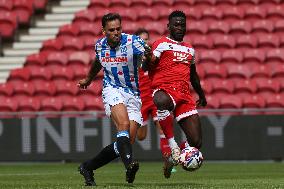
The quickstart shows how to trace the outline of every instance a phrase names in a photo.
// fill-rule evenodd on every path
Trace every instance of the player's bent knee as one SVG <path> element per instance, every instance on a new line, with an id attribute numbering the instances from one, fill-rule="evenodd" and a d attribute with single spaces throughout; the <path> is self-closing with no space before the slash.
<path id="1" fill-rule="evenodd" d="M 146 136 L 144 135 L 139 135 L 138 133 L 137 138 L 140 142 L 141 141 L 145 140 Z"/>

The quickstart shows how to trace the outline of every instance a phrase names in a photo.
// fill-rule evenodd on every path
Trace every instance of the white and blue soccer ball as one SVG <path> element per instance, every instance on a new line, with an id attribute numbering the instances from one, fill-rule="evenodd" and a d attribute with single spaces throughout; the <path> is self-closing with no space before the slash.
<path id="1" fill-rule="evenodd" d="M 188 146 L 182 150 L 180 155 L 179 162 L 186 171 L 194 171 L 200 168 L 203 162 L 203 158 L 204 159 L 202 154 L 198 149 L 194 147 L 190 147 Z"/>

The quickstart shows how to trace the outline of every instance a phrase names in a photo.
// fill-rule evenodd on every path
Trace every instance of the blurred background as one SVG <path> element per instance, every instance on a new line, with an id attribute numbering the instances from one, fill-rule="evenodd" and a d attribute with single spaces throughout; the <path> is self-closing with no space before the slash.
<path id="1" fill-rule="evenodd" d="M 203 146 L 201 150 L 206 160 L 270 160 L 281 161 L 284 156 L 284 13 L 284 0 L 113 0 L 0 0 L 0 147 L 0 161 L 78 161 L 88 158 L 112 141 L 115 131 L 110 120 L 105 116 L 101 95 L 103 73 L 99 74 L 88 90 L 79 91 L 76 85 L 79 79 L 84 78 L 94 57 L 93 47 L 96 40 L 101 37 L 101 19 L 104 14 L 117 11 L 122 17 L 123 32 L 132 34 L 138 27 L 144 27 L 149 30 L 151 41 L 167 34 L 168 15 L 174 10 L 183 10 L 187 16 L 187 33 L 184 40 L 191 43 L 196 50 L 197 58 L 197 68 L 208 103 L 207 107 L 198 111 L 202 117 L 203 135 Z M 149 128 L 150 132 L 145 141 L 136 143 L 134 149 L 138 160 L 160 160 L 159 138 L 153 123 Z M 179 141 L 185 139 L 177 125 L 175 132 Z"/>

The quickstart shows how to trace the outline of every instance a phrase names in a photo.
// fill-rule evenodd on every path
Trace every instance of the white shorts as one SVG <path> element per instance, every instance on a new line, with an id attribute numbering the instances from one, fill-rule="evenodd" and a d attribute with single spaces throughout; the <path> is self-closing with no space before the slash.
<path id="1" fill-rule="evenodd" d="M 111 106 L 114 106 L 120 103 L 122 103 L 126 106 L 129 118 L 129 120 L 132 120 L 136 122 L 141 125 L 143 125 L 143 120 L 141 112 L 141 108 L 142 104 L 140 96 L 135 95 L 128 93 L 123 90 L 123 88 L 115 88 L 109 85 L 105 87 L 104 86 L 102 93 L 103 101 L 106 115 L 109 116 L 111 115 Z"/>

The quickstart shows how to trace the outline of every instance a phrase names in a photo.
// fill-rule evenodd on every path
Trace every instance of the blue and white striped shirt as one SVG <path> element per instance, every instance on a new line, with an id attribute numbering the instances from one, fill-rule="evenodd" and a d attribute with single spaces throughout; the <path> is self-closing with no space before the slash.
<path id="1" fill-rule="evenodd" d="M 112 48 L 108 45 L 106 37 L 100 39 L 96 42 L 95 49 L 96 53 L 96 57 L 100 62 L 103 68 L 104 72 L 104 80 L 103 78 L 104 87 L 108 85 L 118 88 L 123 88 L 126 92 L 140 95 L 138 80 L 138 57 L 142 55 L 145 51 L 144 46 L 144 42 L 139 36 L 122 33 L 120 45 L 114 48 Z"/>

